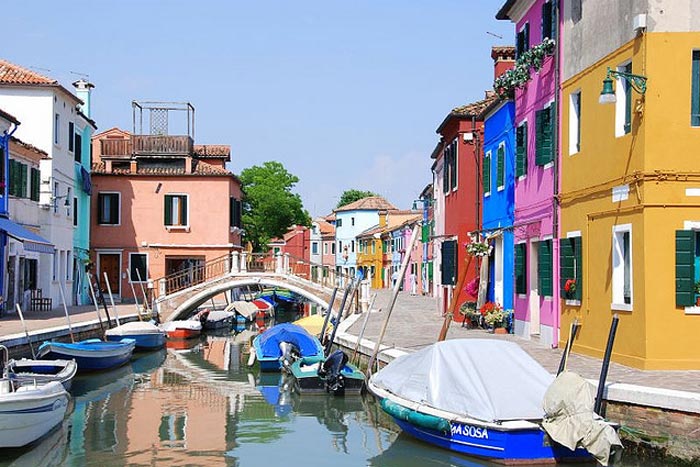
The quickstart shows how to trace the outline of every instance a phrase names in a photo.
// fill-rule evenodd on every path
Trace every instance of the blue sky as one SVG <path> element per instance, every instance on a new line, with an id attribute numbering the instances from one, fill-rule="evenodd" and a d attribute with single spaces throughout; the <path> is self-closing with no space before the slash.
<path id="1" fill-rule="evenodd" d="M 28 9 L 23 1 L 4 7 L 3 58 L 68 83 L 79 77 L 71 72 L 86 73 L 94 84 L 92 112 L 100 131 L 115 126 L 132 130 L 131 100 L 190 101 L 196 108 L 196 142 L 203 144 L 230 144 L 232 152 L 231 170 L 238 173 L 244 168 L 270 160 L 278 160 L 301 179 L 296 188 L 312 216 L 330 212 L 344 189 L 355 188 L 376 191 L 401 208 L 407 208 L 431 179 L 429 156 L 437 141 L 435 130 L 452 108 L 481 99 L 492 84 L 493 73 L 490 46 L 513 44 L 512 24 L 494 18 L 504 0 L 469 1 L 445 0 L 274 1 L 171 1 L 126 0 L 71 3 L 36 1 Z"/>

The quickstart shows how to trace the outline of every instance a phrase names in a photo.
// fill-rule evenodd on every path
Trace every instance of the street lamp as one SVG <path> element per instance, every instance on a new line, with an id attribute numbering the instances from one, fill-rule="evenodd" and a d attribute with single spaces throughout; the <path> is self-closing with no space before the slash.
<path id="1" fill-rule="evenodd" d="M 613 86 L 613 78 L 623 79 L 629 83 L 631 87 L 644 96 L 646 88 L 647 77 L 626 72 L 613 70 L 608 67 L 606 77 L 603 81 L 603 87 L 599 99 L 599 103 L 602 104 L 614 103 L 617 101 Z"/>

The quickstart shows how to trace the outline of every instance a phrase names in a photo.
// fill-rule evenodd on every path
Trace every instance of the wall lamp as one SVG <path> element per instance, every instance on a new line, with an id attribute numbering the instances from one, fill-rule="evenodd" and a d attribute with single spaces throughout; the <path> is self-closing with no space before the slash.
<path id="1" fill-rule="evenodd" d="M 52 196 L 51 198 L 51 202 L 55 205 L 57 205 L 57 200 L 65 198 L 64 206 L 66 207 L 70 207 L 71 206 L 71 202 L 68 196 L 69 195 L 63 195 L 59 196 Z"/>
<path id="2" fill-rule="evenodd" d="M 613 78 L 623 79 L 629 83 L 631 87 L 644 96 L 646 88 L 647 77 L 626 72 L 613 70 L 608 67 L 606 77 L 603 81 L 603 87 L 599 99 L 599 103 L 602 104 L 615 103 L 617 100 L 613 86 Z"/>

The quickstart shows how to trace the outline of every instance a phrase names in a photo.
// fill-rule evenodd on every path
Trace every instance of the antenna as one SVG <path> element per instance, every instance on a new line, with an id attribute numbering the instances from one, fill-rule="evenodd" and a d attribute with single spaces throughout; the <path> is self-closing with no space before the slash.
<path id="1" fill-rule="evenodd" d="M 87 81 L 89 81 L 89 74 L 81 72 L 75 71 L 69 71 L 70 74 L 76 75 L 83 78 Z"/>
<path id="2" fill-rule="evenodd" d="M 486 31 L 486 34 L 496 37 L 500 39 L 503 39 L 503 36 L 497 34 L 489 31 Z"/>

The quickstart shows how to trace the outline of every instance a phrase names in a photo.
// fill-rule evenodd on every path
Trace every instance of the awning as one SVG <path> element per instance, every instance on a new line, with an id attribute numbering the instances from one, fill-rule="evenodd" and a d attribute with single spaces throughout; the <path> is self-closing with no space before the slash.
<path id="1" fill-rule="evenodd" d="M 41 253 L 54 254 L 55 246 L 45 239 L 38 235 L 28 230 L 16 223 L 6 218 L 0 218 L 0 229 L 6 232 L 10 236 L 22 242 L 26 251 L 32 251 Z"/>

